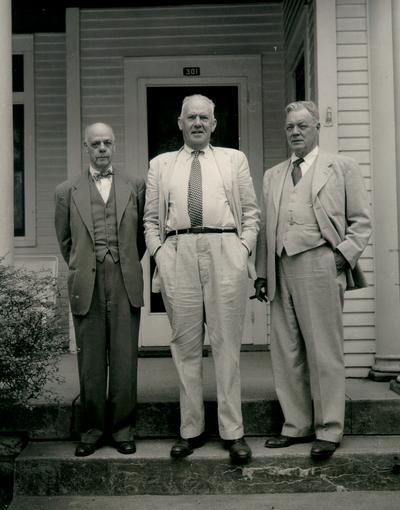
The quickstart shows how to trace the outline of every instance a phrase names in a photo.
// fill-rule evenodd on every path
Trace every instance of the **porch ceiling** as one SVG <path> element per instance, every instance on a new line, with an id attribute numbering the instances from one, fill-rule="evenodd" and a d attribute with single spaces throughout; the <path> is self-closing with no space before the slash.
<path id="1" fill-rule="evenodd" d="M 65 32 L 65 9 L 69 7 L 90 8 L 107 8 L 130 7 L 160 7 L 209 4 L 233 4 L 246 3 L 246 0 L 203 0 L 192 1 L 184 0 L 116 0 L 113 2 L 102 0 L 57 0 L 57 2 L 43 0 L 34 2 L 27 0 L 12 0 L 12 30 L 13 34 L 22 33 L 51 32 Z M 284 0 L 251 0 L 251 3 L 280 3 Z"/>

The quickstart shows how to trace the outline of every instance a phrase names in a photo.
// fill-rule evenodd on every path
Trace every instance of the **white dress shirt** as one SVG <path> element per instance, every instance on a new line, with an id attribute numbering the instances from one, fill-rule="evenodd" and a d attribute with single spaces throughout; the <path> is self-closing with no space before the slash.
<path id="1" fill-rule="evenodd" d="M 202 183 L 203 209 L 203 226 L 215 228 L 235 228 L 234 218 L 229 205 L 224 188 L 223 183 L 212 149 L 209 146 L 204 149 L 204 154 L 199 154 L 199 160 L 201 165 Z M 169 201 L 168 214 L 166 224 L 167 230 L 175 230 L 191 227 L 188 211 L 188 185 L 191 168 L 191 164 L 193 159 L 192 153 L 193 149 L 185 145 L 183 149 L 178 155 L 175 164 L 173 173 L 169 182 Z"/>
<path id="2" fill-rule="evenodd" d="M 107 176 L 100 179 L 94 179 L 95 184 L 105 204 L 106 203 L 107 203 L 110 193 L 112 185 L 112 175 Z M 93 177 L 100 174 L 99 170 L 95 170 L 91 165 L 90 168 L 90 172 L 92 176 Z M 112 170 L 112 166 L 110 166 L 109 169 Z"/>

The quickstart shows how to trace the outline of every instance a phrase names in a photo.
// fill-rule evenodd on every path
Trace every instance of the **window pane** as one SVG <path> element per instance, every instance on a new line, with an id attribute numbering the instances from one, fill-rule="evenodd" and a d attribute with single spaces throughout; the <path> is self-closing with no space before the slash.
<path id="1" fill-rule="evenodd" d="M 13 92 L 24 92 L 24 74 L 23 70 L 24 60 L 24 55 L 12 55 L 12 74 L 13 88 Z"/>
<path id="2" fill-rule="evenodd" d="M 25 236 L 25 205 L 24 190 L 25 186 L 24 165 L 24 105 L 19 104 L 17 105 L 13 105 L 13 119 L 14 151 L 14 236 Z"/>

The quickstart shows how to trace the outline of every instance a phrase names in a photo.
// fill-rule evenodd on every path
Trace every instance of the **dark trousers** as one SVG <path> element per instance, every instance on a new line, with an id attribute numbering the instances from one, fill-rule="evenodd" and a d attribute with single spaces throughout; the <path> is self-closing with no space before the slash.
<path id="1" fill-rule="evenodd" d="M 137 399 L 137 367 L 138 337 L 140 318 L 140 308 L 131 307 L 124 285 L 120 264 L 115 262 L 108 253 L 103 262 L 97 261 L 95 285 L 90 310 L 85 316 L 73 316 L 78 352 L 78 362 L 82 416 L 82 442 L 95 443 L 101 436 L 110 434 L 115 441 L 125 441 L 133 439 L 135 424 L 135 411 Z"/>

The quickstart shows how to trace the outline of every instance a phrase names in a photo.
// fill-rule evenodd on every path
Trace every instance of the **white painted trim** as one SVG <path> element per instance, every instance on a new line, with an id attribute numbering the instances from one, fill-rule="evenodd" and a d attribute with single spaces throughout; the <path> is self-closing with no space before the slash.
<path id="1" fill-rule="evenodd" d="M 316 92 L 317 96 L 316 101 L 318 105 L 320 116 L 321 126 L 319 143 L 324 150 L 336 153 L 338 149 L 337 111 L 338 107 L 337 68 L 336 15 L 336 1 L 328 0 L 315 0 L 315 63 L 316 81 L 317 85 Z M 332 125 L 325 125 L 325 120 L 328 108 L 332 109 Z"/>
<path id="2" fill-rule="evenodd" d="M 372 176 L 374 195 L 374 250 L 375 276 L 376 338 L 377 354 L 375 367 L 378 371 L 382 364 L 382 358 L 388 358 L 395 372 L 400 358 L 400 349 L 398 340 L 400 328 L 399 261 L 398 215 L 397 175 L 396 170 L 396 146 L 395 135 L 397 126 L 395 116 L 394 64 L 392 21 L 392 0 L 368 0 L 369 71 L 370 89 L 371 131 L 371 146 Z"/>
<path id="3" fill-rule="evenodd" d="M 13 104 L 24 104 L 24 179 L 25 223 L 25 236 L 14 237 L 14 247 L 28 247 L 35 246 L 36 242 L 36 175 L 35 152 L 35 96 L 34 73 L 34 41 L 32 35 L 13 35 L 12 46 L 13 54 L 22 54 L 24 58 L 24 66 L 23 70 L 24 78 L 24 92 L 13 93 Z"/>
<path id="4" fill-rule="evenodd" d="M 67 126 L 67 176 L 69 179 L 80 174 L 82 170 L 82 162 L 81 107 L 80 60 L 80 12 L 79 8 L 66 8 L 66 15 L 66 104 Z M 76 340 L 71 311 L 69 306 L 69 347 L 71 352 L 76 352 Z"/>
<path id="5" fill-rule="evenodd" d="M 81 160 L 82 139 L 81 132 L 81 98 L 80 75 L 80 13 L 79 8 L 66 8 L 66 15 L 66 100 L 67 122 L 67 176 L 70 178 L 80 174 L 82 165 Z"/>

